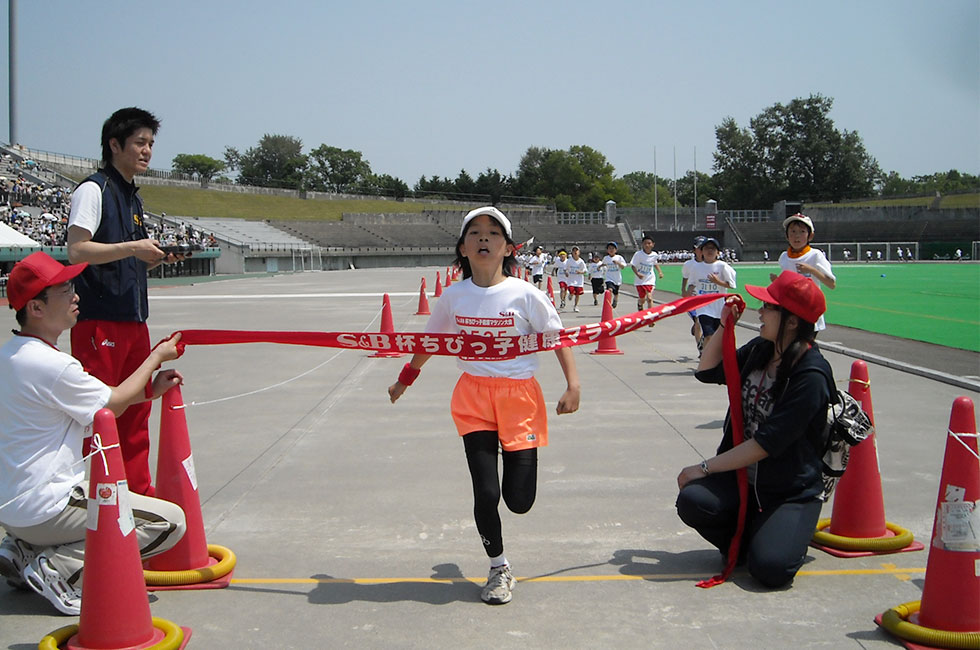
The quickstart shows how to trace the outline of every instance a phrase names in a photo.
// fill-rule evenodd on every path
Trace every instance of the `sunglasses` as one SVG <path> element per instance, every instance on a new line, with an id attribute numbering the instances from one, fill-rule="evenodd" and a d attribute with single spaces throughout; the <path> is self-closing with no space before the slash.
<path id="1" fill-rule="evenodd" d="M 762 302 L 761 309 L 768 310 L 776 310 L 780 309 L 779 305 L 772 303 L 766 302 Z"/>

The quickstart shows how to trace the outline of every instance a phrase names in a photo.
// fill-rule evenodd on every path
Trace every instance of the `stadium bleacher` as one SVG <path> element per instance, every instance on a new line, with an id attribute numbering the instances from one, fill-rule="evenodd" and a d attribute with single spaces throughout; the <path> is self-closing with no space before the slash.
<path id="1" fill-rule="evenodd" d="M 253 221 L 242 219 L 227 218 L 172 216 L 168 216 L 164 219 L 175 224 L 184 223 L 192 226 L 196 230 L 208 233 L 213 233 L 218 239 L 233 243 L 245 244 L 251 247 L 307 248 L 311 246 L 310 242 L 300 237 L 274 227 L 264 221 Z"/>

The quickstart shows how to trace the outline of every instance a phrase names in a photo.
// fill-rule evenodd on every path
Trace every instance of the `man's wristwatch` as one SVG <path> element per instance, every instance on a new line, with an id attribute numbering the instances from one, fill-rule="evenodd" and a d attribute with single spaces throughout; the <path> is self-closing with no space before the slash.
<path id="1" fill-rule="evenodd" d="M 700 464 L 700 468 L 704 475 L 706 476 L 710 474 L 710 472 L 707 464 L 707 460 L 702 460 Z"/>

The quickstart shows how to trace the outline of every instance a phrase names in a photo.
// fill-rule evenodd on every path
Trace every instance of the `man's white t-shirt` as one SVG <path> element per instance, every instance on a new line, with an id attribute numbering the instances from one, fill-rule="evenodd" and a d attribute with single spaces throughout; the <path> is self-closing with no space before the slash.
<path id="1" fill-rule="evenodd" d="M 470 278 L 454 284 L 445 290 L 433 309 L 426 326 L 426 333 L 470 333 L 489 337 L 518 335 L 561 330 L 563 326 L 555 307 L 546 295 L 531 284 L 509 276 L 502 282 L 490 287 L 478 287 Z M 532 377 L 539 366 L 537 354 L 527 354 L 510 360 L 494 361 L 467 360 L 457 357 L 457 366 L 463 371 L 477 376 L 525 379 Z"/>
<path id="2" fill-rule="evenodd" d="M 613 256 L 605 255 L 602 261 L 605 271 L 605 278 L 606 282 L 611 282 L 617 285 L 622 285 L 622 268 L 627 264 L 622 255 L 617 254 Z"/>
<path id="3" fill-rule="evenodd" d="M 731 266 L 720 260 L 710 264 L 696 261 L 692 275 L 687 283 L 695 285 L 695 295 L 700 295 L 716 293 L 727 294 L 730 287 L 734 288 L 736 284 L 736 272 Z M 720 298 L 697 309 L 697 316 L 703 315 L 715 318 L 720 318 L 722 309 L 724 305 L 724 299 Z M 727 283 L 729 287 L 719 285 L 708 279 L 711 274 L 716 274 L 722 281 Z"/>
<path id="4" fill-rule="evenodd" d="M 585 261 L 580 258 L 576 260 L 573 258 L 569 258 L 564 269 L 568 279 L 567 282 L 569 286 L 578 287 L 583 287 L 585 275 L 587 268 Z"/>
<path id="5" fill-rule="evenodd" d="M 85 468 L 82 460 L 82 440 L 91 434 L 91 426 L 96 412 L 109 403 L 111 388 L 85 371 L 76 359 L 33 337 L 15 336 L 0 348 L 0 486 L 0 504 L 4 504 L 32 488 L 37 488 L 0 510 L 0 522 L 15 527 L 27 527 L 40 524 L 60 513 L 67 505 L 71 489 L 85 480 Z"/>
<path id="6" fill-rule="evenodd" d="M 102 213 L 102 190 L 96 182 L 88 181 L 80 184 L 73 192 L 70 201 L 70 212 L 68 224 L 69 228 L 73 226 L 81 227 L 93 235 L 98 229 L 101 223 Z"/>
<path id="7" fill-rule="evenodd" d="M 641 279 L 638 275 L 634 286 L 639 285 L 655 287 L 656 283 L 655 265 L 659 265 L 659 256 L 656 252 L 646 253 L 642 250 L 637 250 L 631 258 L 630 265 L 639 271 L 643 276 Z"/>
<path id="8" fill-rule="evenodd" d="M 802 273 L 798 271 L 796 265 L 799 263 L 804 263 L 818 269 L 823 273 L 836 281 L 831 265 L 821 249 L 810 248 L 809 251 L 798 257 L 789 258 L 788 251 L 783 251 L 780 256 L 779 261 L 780 268 L 783 270 L 789 270 L 800 273 L 806 277 L 811 278 L 819 287 L 820 283 L 811 273 Z M 815 324 L 814 331 L 821 331 L 827 328 L 823 315 L 821 315 Z"/>

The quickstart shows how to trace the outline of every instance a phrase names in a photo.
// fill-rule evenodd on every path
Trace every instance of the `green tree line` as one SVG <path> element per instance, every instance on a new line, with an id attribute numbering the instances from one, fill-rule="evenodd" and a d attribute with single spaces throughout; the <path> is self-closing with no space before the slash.
<path id="1" fill-rule="evenodd" d="M 208 181 L 224 171 L 237 172 L 237 184 L 327 192 L 404 197 L 479 199 L 497 203 L 503 201 L 545 201 L 560 211 L 600 211 L 609 199 L 623 207 L 660 206 L 693 206 L 715 198 L 724 209 L 767 209 L 780 199 L 814 202 L 978 190 L 980 177 L 954 170 L 905 179 L 894 171 L 884 174 L 856 131 L 839 130 L 829 116 L 834 101 L 819 94 L 769 106 L 742 127 L 730 116 L 715 127 L 716 146 L 712 174 L 690 171 L 678 179 L 668 179 L 643 170 L 619 176 L 602 152 L 582 144 L 563 150 L 530 146 L 521 157 L 515 173 L 505 175 L 490 167 L 474 176 L 463 168 L 455 178 L 423 175 L 411 188 L 401 178 L 375 173 L 361 152 L 322 144 L 304 154 L 302 140 L 289 135 L 265 134 L 256 145 L 244 151 L 226 146 L 223 161 L 201 154 L 177 154 L 172 170 Z"/>

